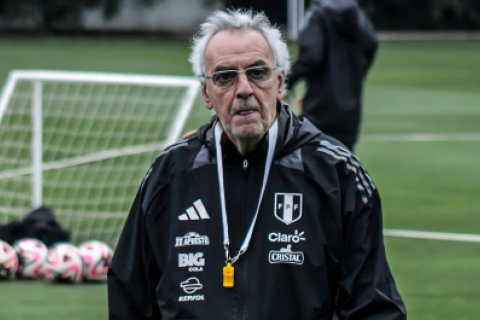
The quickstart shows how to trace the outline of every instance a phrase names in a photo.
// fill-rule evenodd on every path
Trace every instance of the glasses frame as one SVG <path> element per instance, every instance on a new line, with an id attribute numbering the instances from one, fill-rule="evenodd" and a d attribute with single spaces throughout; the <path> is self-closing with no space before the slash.
<path id="1" fill-rule="evenodd" d="M 260 66 L 255 66 L 247 68 L 243 70 L 226 70 L 214 72 L 212 75 L 208 76 L 203 76 L 207 79 L 212 79 L 212 82 L 215 87 L 220 88 L 227 89 L 233 87 L 237 84 L 239 78 L 239 74 L 244 73 L 245 73 L 250 70 L 253 70 L 260 69 L 268 67 L 271 71 L 279 69 L 277 68 L 271 68 L 270 66 L 266 65 L 258 65 Z M 231 86 L 217 86 L 213 80 L 213 77 L 217 75 L 227 73 L 232 73 L 230 72 L 234 72 L 236 73 L 236 77 L 234 83 L 233 81 Z M 267 79 L 260 81 L 255 82 L 250 80 L 247 75 L 247 77 L 248 81 L 252 83 L 259 83 L 267 81 L 271 79 L 271 74 L 270 72 L 270 77 Z"/>

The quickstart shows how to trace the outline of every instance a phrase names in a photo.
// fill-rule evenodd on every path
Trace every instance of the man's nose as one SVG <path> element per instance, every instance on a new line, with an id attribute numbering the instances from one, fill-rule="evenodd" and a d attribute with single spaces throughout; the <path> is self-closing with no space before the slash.
<path id="1" fill-rule="evenodd" d="M 236 89 L 236 98 L 243 99 L 247 99 L 251 96 L 253 95 L 253 90 L 252 85 L 248 79 L 245 73 L 241 73 L 237 76 L 239 77 L 237 82 Z"/>

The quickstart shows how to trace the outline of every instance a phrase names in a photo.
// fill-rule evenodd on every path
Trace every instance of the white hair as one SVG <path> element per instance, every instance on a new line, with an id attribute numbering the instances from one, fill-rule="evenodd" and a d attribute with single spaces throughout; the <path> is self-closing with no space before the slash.
<path id="1" fill-rule="evenodd" d="M 191 62 L 194 74 L 203 82 L 205 82 L 205 54 L 206 48 L 209 42 L 214 35 L 223 30 L 255 30 L 261 33 L 266 39 L 273 53 L 277 76 L 284 70 L 286 76 L 290 68 L 290 56 L 288 48 L 285 41 L 283 40 L 279 29 L 271 25 L 269 20 L 264 13 L 254 13 L 250 10 L 247 11 L 239 9 L 238 10 L 216 11 L 211 14 L 204 23 L 200 25 L 200 30 L 193 39 L 192 51 L 188 60 Z"/>

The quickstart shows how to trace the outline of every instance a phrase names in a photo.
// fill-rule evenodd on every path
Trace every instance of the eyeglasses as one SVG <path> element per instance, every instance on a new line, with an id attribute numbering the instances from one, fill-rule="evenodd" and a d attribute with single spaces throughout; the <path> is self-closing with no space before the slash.
<path id="1" fill-rule="evenodd" d="M 229 88 L 233 86 L 237 83 L 240 73 L 245 73 L 249 81 L 253 83 L 258 83 L 266 81 L 270 79 L 272 74 L 272 70 L 276 70 L 276 68 L 271 68 L 265 65 L 266 66 L 257 66 L 245 69 L 246 70 L 231 70 L 219 71 L 214 73 L 210 76 L 204 76 L 208 79 L 212 79 L 213 84 L 217 87 L 222 88 Z"/>

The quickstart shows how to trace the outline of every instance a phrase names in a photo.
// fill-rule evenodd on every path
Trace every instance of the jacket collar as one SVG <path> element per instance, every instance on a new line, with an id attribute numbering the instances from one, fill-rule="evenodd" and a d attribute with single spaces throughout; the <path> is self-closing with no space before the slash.
<path id="1" fill-rule="evenodd" d="M 296 116 L 292 111 L 289 105 L 281 101 L 277 101 L 278 123 L 278 136 L 274 156 L 274 160 L 292 152 L 320 135 L 321 131 L 314 126 L 311 122 L 304 118 Z M 212 155 L 215 155 L 215 144 L 214 131 L 215 125 L 218 120 L 217 116 L 213 116 L 210 123 L 206 124 L 199 128 L 198 132 L 198 136 L 203 145 L 207 148 Z M 224 151 L 224 158 L 228 161 L 241 161 L 246 158 L 240 155 L 231 141 L 227 141 L 222 144 Z M 259 143 L 253 153 L 247 157 L 255 160 L 257 157 L 264 160 L 264 155 L 267 149 L 267 135 L 265 135 Z M 235 150 L 231 150 L 232 146 Z"/>

